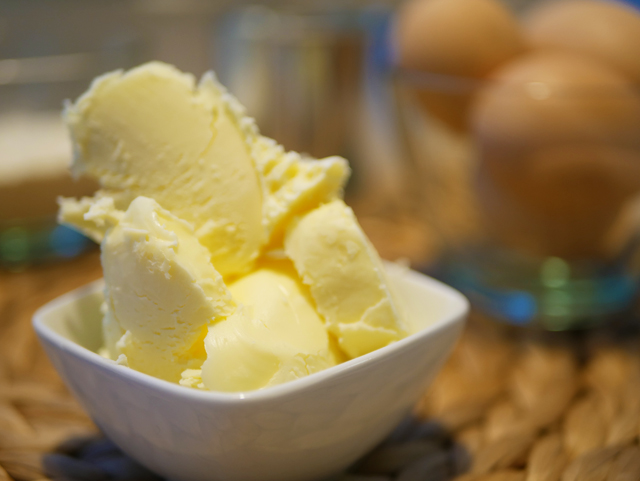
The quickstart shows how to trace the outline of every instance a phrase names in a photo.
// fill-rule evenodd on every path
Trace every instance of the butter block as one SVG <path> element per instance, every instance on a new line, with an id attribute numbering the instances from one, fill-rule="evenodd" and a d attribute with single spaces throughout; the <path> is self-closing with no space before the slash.
<path id="1" fill-rule="evenodd" d="M 226 319 L 210 326 L 205 341 L 207 358 L 202 367 L 201 381 L 207 389 L 221 391 L 248 391 L 278 384 L 302 377 L 334 365 L 338 362 L 322 319 L 316 311 L 307 287 L 301 283 L 289 260 L 262 262 L 254 271 L 230 284 L 229 289 L 239 306 L 238 310 Z"/>
<path id="2" fill-rule="evenodd" d="M 154 198 L 161 206 L 180 218 L 193 224 L 197 238 L 210 252 L 211 261 L 223 275 L 240 273 L 249 269 L 267 238 L 262 221 L 262 189 L 243 133 L 235 123 L 235 117 L 222 99 L 223 93 L 212 75 L 205 75 L 197 87 L 194 77 L 165 64 L 153 62 L 124 73 L 119 71 L 97 78 L 89 89 L 77 102 L 66 107 L 65 117 L 71 133 L 74 147 L 73 172 L 77 175 L 85 174 L 99 180 L 104 194 L 113 198 L 118 209 L 125 210 L 130 202 L 139 195 Z"/>
<path id="3" fill-rule="evenodd" d="M 179 382 L 184 369 L 199 369 L 206 356 L 203 343 L 209 324 L 226 317 L 234 311 L 235 304 L 220 275 L 210 263 L 208 250 L 199 243 L 190 225 L 162 208 L 151 198 L 139 197 L 133 201 L 117 224 L 106 231 L 102 246 L 102 262 L 106 286 L 105 299 L 107 310 L 104 323 L 108 351 L 113 360 L 124 353 L 131 368 L 173 382 Z M 114 339 L 120 331 L 124 334 L 114 343 Z"/>
<path id="4" fill-rule="evenodd" d="M 389 289 L 384 269 L 377 253 L 358 224 L 353 211 L 340 200 L 335 200 L 307 213 L 289 225 L 285 238 L 285 252 L 292 261 L 303 282 L 308 285 L 318 311 L 324 317 L 328 331 L 334 334 L 341 349 L 351 358 L 365 354 L 402 338 L 407 334 L 400 312 Z"/>

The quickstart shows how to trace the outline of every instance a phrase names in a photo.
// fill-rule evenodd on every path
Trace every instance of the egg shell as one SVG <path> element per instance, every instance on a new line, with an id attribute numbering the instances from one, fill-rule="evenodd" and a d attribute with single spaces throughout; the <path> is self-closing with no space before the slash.
<path id="1" fill-rule="evenodd" d="M 563 49 L 590 56 L 618 69 L 627 75 L 635 82 L 640 84 L 640 11 L 619 1 L 595 0 L 566 0 L 558 2 L 546 2 L 533 9 L 525 16 L 524 23 L 525 34 L 533 48 L 546 48 Z"/>
<path id="2" fill-rule="evenodd" d="M 468 78 L 481 78 L 501 64 L 525 51 L 525 41 L 515 18 L 501 3 L 495 0 L 413 0 L 404 4 L 397 14 L 392 41 L 394 45 L 397 64 L 404 69 Z M 467 123 L 467 113 L 471 95 L 467 90 L 444 91 L 427 81 L 415 89 L 419 100 L 429 112 L 457 130 L 463 130 Z"/>
<path id="3" fill-rule="evenodd" d="M 595 257 L 601 252 L 603 240 L 624 203 L 632 195 L 640 190 L 640 95 L 628 79 L 617 71 L 595 60 L 572 53 L 545 51 L 525 56 L 500 69 L 479 95 L 472 112 L 472 131 L 479 150 L 479 196 L 489 223 L 503 242 L 540 254 L 573 257 Z"/>
<path id="4" fill-rule="evenodd" d="M 463 133 L 467 131 L 468 125 L 468 115 L 469 107 L 472 101 L 473 91 L 449 92 L 444 92 L 432 89 L 428 86 L 410 88 L 411 94 L 415 100 L 419 103 L 424 112 L 441 122 L 447 127 L 456 132 Z"/>
<path id="5" fill-rule="evenodd" d="M 480 78 L 502 63 L 520 53 L 524 50 L 524 40 L 516 20 L 508 10 L 497 0 L 412 0 L 404 5 L 399 11 L 395 28 L 398 64 L 403 68 L 457 76 Z"/>
<path id="6" fill-rule="evenodd" d="M 487 162 L 480 164 L 476 186 L 480 209 L 489 231 L 499 242 L 515 249 L 541 256 L 553 255 L 568 258 L 603 258 L 613 253 L 607 246 L 607 239 L 618 220 L 618 216 L 630 197 L 620 184 L 625 182 L 620 174 L 634 170 L 630 175 L 640 175 L 639 167 L 629 169 L 616 167 L 615 162 L 624 162 L 624 154 L 611 149 L 594 149 L 589 146 L 570 145 L 555 152 L 548 150 L 541 154 L 544 161 L 538 170 L 531 166 L 538 160 L 532 155 L 530 165 L 518 165 L 513 169 L 508 169 L 498 163 Z M 555 155 L 562 160 L 570 155 L 576 159 L 576 165 L 551 172 L 546 172 Z M 610 160 L 614 168 L 602 168 Z M 628 161 L 635 162 L 639 159 L 628 156 Z"/>

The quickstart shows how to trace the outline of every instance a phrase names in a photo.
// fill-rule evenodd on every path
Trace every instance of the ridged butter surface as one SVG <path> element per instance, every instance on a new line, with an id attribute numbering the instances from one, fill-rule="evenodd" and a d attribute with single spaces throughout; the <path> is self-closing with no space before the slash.
<path id="1" fill-rule="evenodd" d="M 107 310 L 105 321 L 107 344 L 112 358 L 116 359 L 121 354 L 126 355 L 129 367 L 166 380 L 178 382 L 184 369 L 200 367 L 205 358 L 203 341 L 209 324 L 225 317 L 233 312 L 235 304 L 220 275 L 208 261 L 208 252 L 198 241 L 189 225 L 163 209 L 153 199 L 138 197 L 131 204 L 119 223 L 107 232 L 102 244 L 102 261 L 106 286 L 105 299 Z M 115 342 L 120 330 L 124 334 Z"/>
<path id="2" fill-rule="evenodd" d="M 398 309 L 388 286 L 384 269 L 377 253 L 358 224 L 353 211 L 340 200 L 336 200 L 309 212 L 291 225 L 285 238 L 285 250 L 303 281 L 310 289 L 318 310 L 324 317 L 329 331 L 335 335 L 342 350 L 351 358 L 362 355 L 384 346 L 405 336 L 406 332 Z"/>
<path id="3" fill-rule="evenodd" d="M 151 63 L 125 73 L 115 72 L 96 79 L 88 92 L 66 110 L 66 118 L 72 134 L 75 156 L 72 168 L 76 174 L 86 174 L 99 180 L 105 195 L 113 196 L 117 207 L 123 210 L 138 195 L 150 197 L 177 216 L 192 223 L 197 237 L 210 252 L 212 262 L 222 274 L 231 274 L 246 271 L 267 239 L 262 220 L 262 190 L 244 136 L 235 123 L 235 117 L 221 100 L 222 92 L 209 74 L 196 86 L 194 77 L 162 63 Z"/>
<path id="4" fill-rule="evenodd" d="M 102 188 L 92 197 L 60 200 L 60 220 L 100 242 L 106 286 L 103 325 L 105 344 L 103 353 L 118 363 L 163 379 L 194 388 L 233 392 L 260 389 L 306 376 L 391 343 L 407 334 L 387 285 L 384 271 L 377 254 L 358 225 L 352 211 L 339 199 L 350 171 L 344 158 L 311 159 L 286 149 L 262 135 L 242 107 L 209 72 L 200 82 L 166 64 L 152 62 L 126 72 L 118 71 L 96 79 L 89 90 L 65 111 L 75 150 L 73 171 L 98 179 Z"/>

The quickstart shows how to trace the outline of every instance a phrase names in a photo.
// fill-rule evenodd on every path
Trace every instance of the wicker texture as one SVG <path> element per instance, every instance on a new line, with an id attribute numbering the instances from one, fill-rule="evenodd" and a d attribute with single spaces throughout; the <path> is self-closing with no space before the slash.
<path id="1" fill-rule="evenodd" d="M 533 333 L 497 327 L 494 323 L 475 315 L 451 358 L 412 416 L 403 422 L 386 441 L 346 472 L 335 476 L 331 481 L 531 481 L 640 481 L 640 357 L 638 336 L 629 330 L 601 331 L 570 335 Z M 64 387 L 35 338 L 30 321 L 33 311 L 45 302 L 101 276 L 98 257 L 95 252 L 71 262 L 32 268 L 22 272 L 0 273 L 0 480 L 149 480 L 160 479 L 125 456 L 97 430 Z"/>

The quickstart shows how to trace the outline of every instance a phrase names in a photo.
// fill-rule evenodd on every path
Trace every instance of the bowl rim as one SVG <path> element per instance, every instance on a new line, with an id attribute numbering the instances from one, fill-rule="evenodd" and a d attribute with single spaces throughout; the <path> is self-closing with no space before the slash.
<path id="1" fill-rule="evenodd" d="M 57 350 L 65 352 L 99 369 L 113 373 L 121 378 L 161 392 L 189 398 L 194 401 L 207 401 L 230 405 L 240 402 L 245 404 L 267 401 L 288 396 L 312 387 L 352 369 L 398 353 L 403 348 L 416 344 L 436 333 L 453 328 L 459 324 L 464 325 L 470 306 L 466 297 L 454 288 L 424 274 L 386 261 L 385 268 L 393 275 L 407 275 L 411 281 L 451 299 L 452 311 L 442 318 L 398 341 L 366 354 L 304 377 L 278 385 L 251 391 L 237 392 L 227 392 L 193 389 L 152 376 L 118 364 L 113 360 L 105 358 L 58 333 L 48 326 L 45 319 L 49 314 L 65 305 L 101 291 L 104 287 L 104 280 L 100 279 L 75 289 L 54 299 L 41 307 L 33 314 L 32 325 L 41 342 L 49 344 Z"/>

